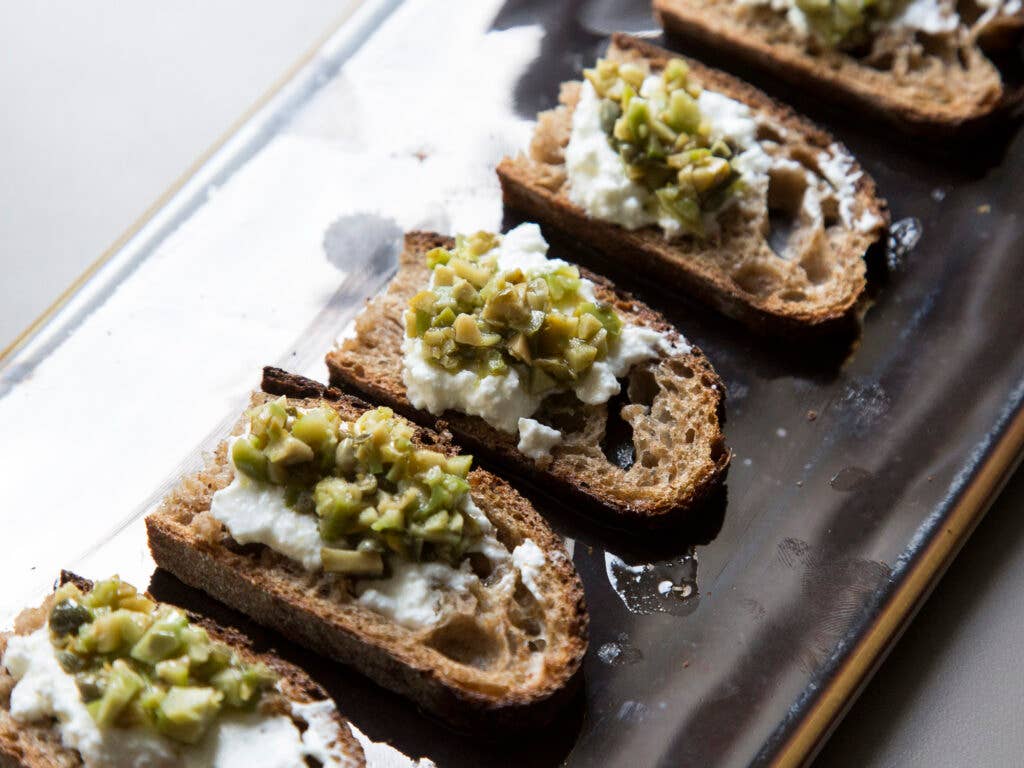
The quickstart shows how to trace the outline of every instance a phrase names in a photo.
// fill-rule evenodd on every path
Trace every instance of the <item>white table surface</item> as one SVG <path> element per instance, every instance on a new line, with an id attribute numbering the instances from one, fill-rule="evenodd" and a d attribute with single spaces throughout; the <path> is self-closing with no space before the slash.
<path id="1" fill-rule="evenodd" d="M 290 4 L 255 0 L 107 3 L 66 0 L 13 0 L 0 4 L 0 206 L 0 349 L 8 344 L 183 173 L 217 138 L 345 12 L 346 0 L 309 0 Z M 823 766 L 1011 766 L 1024 762 L 1024 683 L 1018 650 L 1024 618 L 1024 515 L 1024 474 L 1016 476 L 818 759 Z"/>

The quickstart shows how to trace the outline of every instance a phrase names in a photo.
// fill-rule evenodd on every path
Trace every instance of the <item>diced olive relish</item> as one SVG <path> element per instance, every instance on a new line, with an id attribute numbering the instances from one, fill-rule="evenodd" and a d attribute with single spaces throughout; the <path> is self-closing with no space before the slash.
<path id="1" fill-rule="evenodd" d="M 363 413 L 355 422 L 343 421 L 335 410 L 327 406 L 299 410 L 282 397 L 250 410 L 250 433 L 235 441 L 231 456 L 236 468 L 253 479 L 285 487 L 287 504 L 297 512 L 316 515 L 324 546 L 320 552 L 324 571 L 380 576 L 385 568 L 382 555 L 392 551 L 412 560 L 443 560 L 456 565 L 482 534 L 479 524 L 461 509 L 470 487 L 466 479 L 473 459 L 470 455 L 449 456 L 438 451 L 413 446 L 414 427 L 383 407 Z"/>
<path id="2" fill-rule="evenodd" d="M 506 374 L 513 363 L 527 367 L 529 391 L 538 394 L 576 382 L 594 363 L 607 357 L 609 343 L 619 336 L 623 323 L 611 306 L 590 301 L 580 293 L 581 279 L 577 267 L 562 263 L 548 270 L 525 273 L 520 269 L 500 270 L 493 252 L 500 242 L 500 236 L 482 231 L 470 236 L 459 236 L 453 249 L 436 248 L 426 253 L 427 265 L 433 269 L 432 287 L 413 296 L 406 314 L 406 336 L 423 339 L 433 363 L 449 371 L 472 370 L 481 376 Z"/>
<path id="3" fill-rule="evenodd" d="M 647 63 L 622 63 L 599 59 L 595 67 L 583 73 L 601 99 L 601 121 L 612 147 L 622 158 L 628 177 L 652 192 L 652 214 L 665 213 L 677 222 L 682 233 L 702 238 L 705 234 L 702 213 L 716 211 L 742 187 L 740 176 L 731 162 L 736 148 L 724 140 L 711 141 L 711 127 L 698 108 L 699 86 L 689 81 L 687 64 L 682 59 L 670 59 L 657 85 L 644 96 L 638 95 L 649 73 Z"/>
<path id="4" fill-rule="evenodd" d="M 160 605 L 139 594 L 134 587 L 115 578 L 97 583 L 87 594 L 69 582 L 58 589 L 49 618 L 50 637 L 62 668 L 73 677 L 89 713 L 99 727 L 146 727 L 174 740 L 190 744 L 199 741 L 223 710 L 254 710 L 264 691 L 274 686 L 277 676 L 265 665 L 244 663 L 229 646 L 211 641 L 204 628 L 192 626 L 183 612 L 171 606 Z"/>
<path id="5" fill-rule="evenodd" d="M 871 27 L 874 22 L 883 21 L 891 17 L 897 8 L 895 0 L 795 0 L 796 5 L 806 15 L 808 22 L 816 37 L 829 47 L 850 48 L 866 44 L 870 37 Z"/>

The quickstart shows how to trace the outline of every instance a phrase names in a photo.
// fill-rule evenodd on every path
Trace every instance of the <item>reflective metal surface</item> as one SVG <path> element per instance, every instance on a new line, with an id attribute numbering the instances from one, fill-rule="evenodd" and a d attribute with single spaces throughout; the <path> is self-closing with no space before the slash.
<path id="1" fill-rule="evenodd" d="M 444 765 L 748 765 L 803 758 L 939 570 L 962 537 L 1017 455 L 1020 433 L 1009 431 L 1024 398 L 1022 279 L 1024 138 L 1012 132 L 951 149 L 904 141 L 849 114 L 832 112 L 756 76 L 845 141 L 875 178 L 897 221 L 891 246 L 871 255 L 871 303 L 860 337 L 846 346 L 814 349 L 759 339 L 629 270 L 554 239 L 556 255 L 589 262 L 667 313 L 708 355 L 729 387 L 727 437 L 735 455 L 725 493 L 684 531 L 652 542 L 593 525 L 536 488 L 527 492 L 573 544 L 593 620 L 581 693 L 562 718 L 543 732 L 499 743 L 451 733 L 349 671 L 253 627 L 250 631 L 304 665 L 335 695 L 341 708 L 368 735 Z M 558 86 L 600 51 L 608 31 L 652 31 L 645 4 L 613 0 L 490 3 L 465 1 L 440 14 L 428 3 L 369 3 L 46 326 L 0 368 L 0 414 L 6 436 L 0 485 L 10 556 L 1 566 L 4 617 L 38 598 L 62 566 L 99 578 L 115 571 L 144 584 L 152 573 L 140 517 L 224 432 L 266 362 L 323 378 L 322 354 L 363 302 L 391 273 L 398 232 L 413 227 L 453 230 L 498 226 L 502 213 L 493 163 L 525 144 L 534 112 L 554 104 Z M 248 626 L 239 618 L 159 572 L 150 583 L 154 593 Z M 75 460 L 52 464 L 46 451 L 57 437 L 73 440 Z"/>

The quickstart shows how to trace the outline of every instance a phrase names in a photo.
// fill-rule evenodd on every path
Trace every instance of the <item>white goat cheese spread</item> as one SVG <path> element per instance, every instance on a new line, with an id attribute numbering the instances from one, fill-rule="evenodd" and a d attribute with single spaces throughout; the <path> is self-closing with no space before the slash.
<path id="1" fill-rule="evenodd" d="M 447 371 L 432 363 L 427 347 L 420 338 L 406 338 L 403 344 L 403 381 L 412 405 L 438 416 L 448 409 L 481 417 L 490 425 L 504 432 L 516 434 L 522 420 L 529 420 L 539 407 L 545 395 L 530 394 L 525 383 L 525 370 L 518 364 L 510 365 L 507 374 L 481 377 L 471 370 Z M 621 390 L 618 379 L 624 377 L 635 364 L 667 354 L 682 354 L 690 349 L 685 342 L 672 342 L 666 334 L 646 327 L 624 323 L 619 338 L 610 342 L 606 359 L 594 362 L 571 390 L 586 404 L 602 404 Z M 518 226 L 503 236 L 496 250 L 499 269 L 504 271 L 519 268 L 531 276 L 555 270 L 567 262 L 547 258 L 548 245 L 536 224 L 529 223 Z M 593 283 L 583 277 L 579 291 L 584 300 L 594 301 Z"/>
<path id="2" fill-rule="evenodd" d="M 941 0 L 912 0 L 900 7 L 897 13 L 885 21 L 875 22 L 878 28 L 887 26 L 923 32 L 927 34 L 941 34 L 953 32 L 963 23 L 954 3 Z M 776 11 L 785 12 L 790 25 L 804 38 L 810 35 L 810 25 L 806 15 L 796 4 L 795 0 L 738 0 L 742 4 L 756 6 L 767 6 Z M 1021 5 L 1020 0 L 976 0 L 979 6 L 986 9 L 985 15 L 989 18 L 1000 13 L 1010 15 L 1019 12 Z M 988 21 L 983 16 L 981 21 Z"/>
<path id="3" fill-rule="evenodd" d="M 960 24 L 960 18 L 953 4 L 944 3 L 940 0 L 914 0 L 907 4 L 888 22 L 889 26 L 918 30 L 930 34 L 941 34 L 955 31 Z"/>
<path id="4" fill-rule="evenodd" d="M 472 571 L 469 560 L 464 560 L 457 569 L 443 562 L 393 562 L 391 576 L 382 579 L 362 580 L 356 583 L 357 600 L 361 604 L 390 618 L 397 623 L 412 629 L 425 628 L 439 623 L 445 615 L 451 595 L 469 595 L 473 588 L 480 585 L 479 577 Z M 482 538 L 471 547 L 470 552 L 479 552 L 488 559 L 493 567 L 510 561 L 509 551 L 495 538 L 493 525 L 467 494 L 461 511 L 475 520 L 483 533 Z"/>
<path id="5" fill-rule="evenodd" d="M 101 730 L 89 714 L 72 677 L 61 668 L 50 640 L 48 626 L 29 634 L 11 636 L 2 663 L 17 682 L 11 694 L 10 713 L 16 721 L 28 723 L 53 719 L 62 744 L 81 755 L 86 768 L 248 768 L 257 765 L 273 768 L 305 768 L 305 756 L 314 757 L 326 766 L 344 766 L 349 762 L 332 744 L 336 731 L 332 717 L 334 703 L 327 701 L 304 704 L 292 703 L 292 711 L 309 724 L 302 735 L 291 719 L 282 715 L 267 716 L 256 713 L 233 713 L 222 715 L 201 742 L 195 745 L 183 745 L 146 730 L 112 728 Z"/>
<path id="6" fill-rule="evenodd" d="M 864 232 L 870 231 L 881 224 L 881 219 L 870 210 L 863 210 L 858 218 L 856 214 L 856 183 L 863 174 L 861 170 L 853 170 L 854 160 L 840 145 L 832 144 L 827 151 L 820 152 L 818 156 L 818 166 L 825 178 L 834 189 L 838 200 L 840 217 L 845 227 Z"/>
<path id="7" fill-rule="evenodd" d="M 356 584 L 357 599 L 360 604 L 390 618 L 397 623 L 411 629 L 419 629 L 435 625 L 444 614 L 446 596 L 452 593 L 468 594 L 479 579 L 472 571 L 468 559 L 457 569 L 442 562 L 397 562 L 393 564 L 391 575 L 385 579 L 362 580 Z"/>
<path id="8" fill-rule="evenodd" d="M 570 138 L 565 150 L 565 165 L 569 183 L 568 196 L 590 216 L 618 224 L 629 230 L 657 224 L 669 237 L 679 234 L 680 226 L 676 219 L 661 211 L 656 215 L 650 213 L 652 193 L 644 186 L 629 179 L 623 161 L 611 146 L 601 123 L 601 100 L 590 81 L 584 81 L 581 87 L 580 98 L 574 110 Z M 741 150 L 736 157 L 735 166 L 748 186 L 757 189 L 765 188 L 768 158 L 756 140 L 757 123 L 749 106 L 716 92 L 704 90 L 698 98 L 698 107 L 711 126 L 712 139 L 728 139 Z M 648 94 L 658 81 L 658 77 L 651 75 L 645 81 L 640 94 Z M 705 225 L 713 230 L 715 219 L 713 214 L 706 217 Z"/>
<path id="9" fill-rule="evenodd" d="M 550 455 L 551 449 L 561 442 L 562 436 L 559 431 L 530 418 L 519 418 L 518 423 L 519 441 L 517 447 L 520 452 L 532 459 L 536 460 Z"/>
<path id="10" fill-rule="evenodd" d="M 571 201 L 582 208 L 592 217 L 618 224 L 628 229 L 636 229 L 656 223 L 672 235 L 680 230 L 678 222 L 666 213 L 654 218 L 648 211 L 649 192 L 643 185 L 629 179 L 625 172 L 622 160 L 611 146 L 601 123 L 600 108 L 601 100 L 591 84 L 584 80 L 573 114 L 570 139 L 564 151 L 566 172 L 569 180 L 568 194 Z"/>
<path id="11" fill-rule="evenodd" d="M 600 99 L 590 82 L 584 80 L 579 101 L 574 111 L 571 135 L 565 153 L 570 199 L 593 217 L 613 222 L 630 229 L 657 224 L 669 237 L 678 232 L 678 222 L 666 215 L 653 216 L 647 211 L 651 194 L 645 187 L 629 179 L 622 160 L 611 146 L 600 122 Z M 786 158 L 775 158 L 768 154 L 757 139 L 758 118 L 748 105 L 711 90 L 703 90 L 697 99 L 698 107 L 710 126 L 712 140 L 724 139 L 739 149 L 732 163 L 746 184 L 743 196 L 758 201 L 766 200 L 771 170 L 793 164 Z M 807 193 L 803 203 L 811 219 L 821 219 L 821 198 L 830 191 L 822 187 L 826 180 L 838 200 L 840 217 L 845 227 L 868 232 L 881 222 L 870 210 L 857 215 L 856 183 L 862 172 L 852 170 L 853 160 L 839 145 L 832 145 L 817 158 L 825 180 L 808 171 Z M 717 230 L 716 213 L 707 213 L 705 217 L 705 229 L 712 233 Z M 658 78 L 652 75 L 645 80 L 641 93 L 654 86 Z M 771 7 L 781 9 L 788 6 L 789 0 L 770 0 Z M 803 14 L 795 6 L 791 10 Z M 726 205 L 736 202 L 734 197 Z"/>
<path id="12" fill-rule="evenodd" d="M 545 564 L 545 557 L 543 552 L 536 543 L 531 540 L 526 540 L 512 551 L 512 562 L 519 571 L 523 583 L 539 602 L 543 600 L 539 582 L 540 568 Z"/>
<path id="13" fill-rule="evenodd" d="M 231 484 L 215 493 L 211 501 L 211 514 L 227 528 L 233 538 L 240 544 L 260 543 L 302 564 L 305 569 L 311 571 L 319 570 L 322 564 L 320 551 L 323 546 L 316 517 L 298 512 L 286 504 L 284 487 L 258 481 L 236 470 Z M 231 456 L 232 440 L 227 453 Z"/>
<path id="14" fill-rule="evenodd" d="M 298 512 L 287 505 L 283 487 L 253 479 L 235 468 L 234 479 L 227 487 L 216 492 L 211 501 L 211 514 L 224 525 L 232 537 L 241 544 L 260 543 L 299 563 L 308 571 L 317 571 L 322 567 L 321 550 L 323 546 L 316 517 Z M 392 556 L 390 575 L 386 578 L 356 580 L 354 586 L 357 602 L 388 617 L 400 625 L 414 629 L 436 625 L 445 618 L 453 596 L 469 594 L 481 582 L 465 559 L 458 569 L 444 562 L 411 562 Z M 459 511 L 475 520 L 483 535 L 468 551 L 481 553 L 494 567 L 510 561 L 510 552 L 496 538 L 493 525 L 467 493 L 462 499 Z M 232 454 L 230 442 L 228 456 Z"/>

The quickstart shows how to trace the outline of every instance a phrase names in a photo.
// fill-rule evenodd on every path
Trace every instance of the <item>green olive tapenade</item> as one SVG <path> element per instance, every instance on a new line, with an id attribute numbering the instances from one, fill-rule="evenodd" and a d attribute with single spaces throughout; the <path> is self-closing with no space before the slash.
<path id="1" fill-rule="evenodd" d="M 425 254 L 433 275 L 431 287 L 414 295 L 405 316 L 407 337 L 422 339 L 427 348 L 431 362 L 448 371 L 471 370 L 481 376 L 506 374 L 510 365 L 520 365 L 528 371 L 528 391 L 537 395 L 579 380 L 595 362 L 607 357 L 609 344 L 621 334 L 622 321 L 611 306 L 593 301 L 581 291 L 582 283 L 577 267 L 561 262 L 553 262 L 549 270 L 500 269 L 494 253 L 501 238 L 485 231 L 469 236 L 458 236 L 454 249 L 436 248 Z"/>
<path id="2" fill-rule="evenodd" d="M 703 238 L 706 233 L 702 214 L 720 209 L 728 199 L 742 189 L 742 180 L 732 161 L 738 148 L 721 139 L 713 140 L 711 126 L 702 114 L 698 104 L 701 88 L 689 80 L 689 66 L 681 59 L 670 59 L 656 84 L 644 85 L 649 76 L 647 65 L 599 59 L 595 67 L 584 71 L 584 75 L 601 100 L 601 122 L 612 147 L 620 157 L 629 178 L 654 194 L 660 210 L 676 221 L 683 233 Z"/>
<path id="3" fill-rule="evenodd" d="M 321 559 L 324 571 L 373 576 L 384 574 L 384 554 L 392 552 L 411 560 L 441 560 L 456 566 L 482 534 L 481 524 L 465 510 L 471 455 L 452 456 L 413 445 L 414 428 L 385 407 L 367 411 L 353 422 L 343 421 L 335 410 L 326 406 L 300 410 L 281 397 L 249 411 L 249 433 L 235 440 L 230 451 L 235 468 L 250 479 L 284 487 L 286 503 L 300 513 L 316 515 L 322 540 Z"/>
<path id="4" fill-rule="evenodd" d="M 87 709 L 99 727 L 143 727 L 183 744 L 196 744 L 224 711 L 254 711 L 264 692 L 272 688 L 278 678 L 266 665 L 245 663 L 230 647 L 211 640 L 203 628 L 192 625 L 182 610 L 153 602 L 117 577 L 98 583 L 86 594 L 71 582 L 58 588 L 49 617 L 50 638 L 62 669 L 73 677 Z"/>

